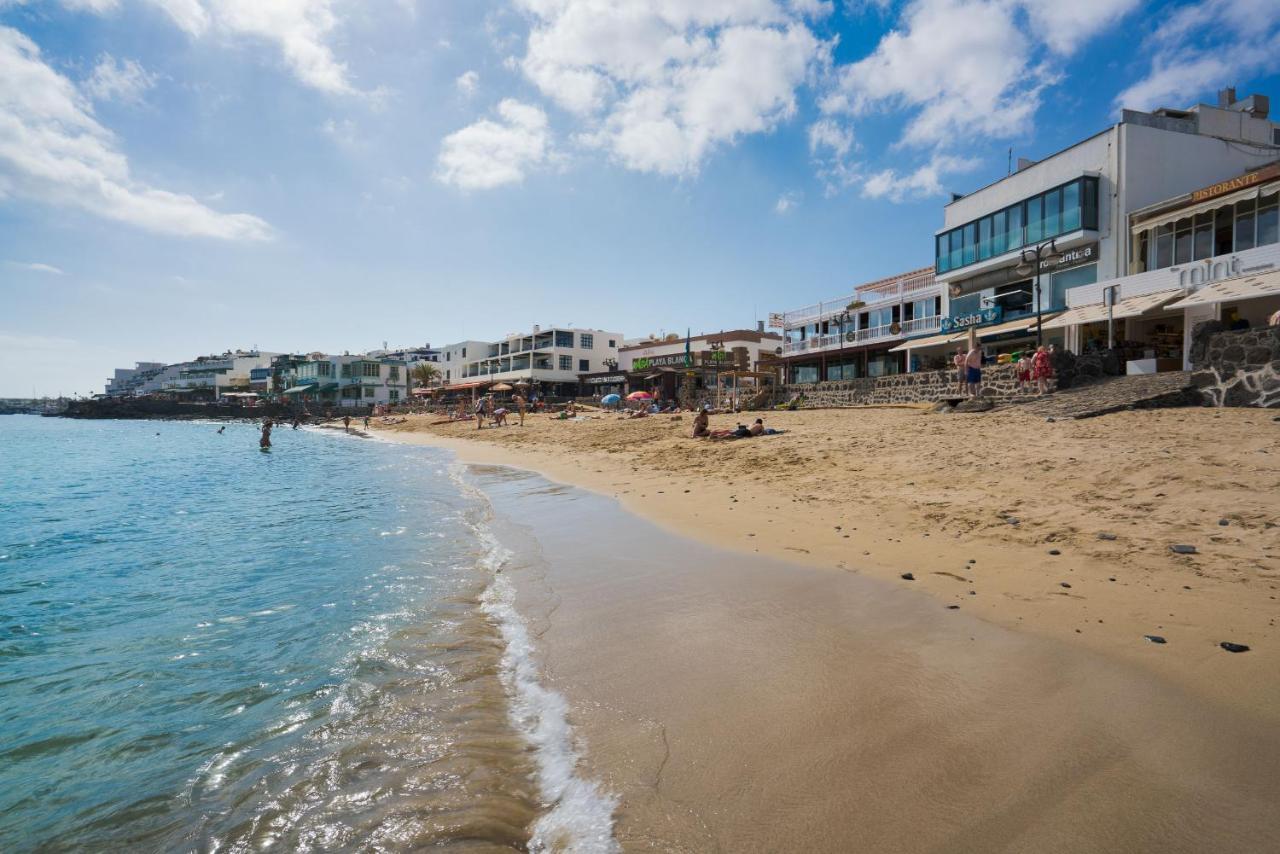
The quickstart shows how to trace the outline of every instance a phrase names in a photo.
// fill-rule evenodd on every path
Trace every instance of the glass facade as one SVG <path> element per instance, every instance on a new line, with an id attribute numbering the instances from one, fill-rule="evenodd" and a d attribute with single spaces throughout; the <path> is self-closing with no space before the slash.
<path id="1" fill-rule="evenodd" d="M 1160 269 L 1242 251 L 1280 241 L 1280 192 L 1221 206 L 1213 210 L 1182 218 L 1171 223 L 1144 229 L 1134 236 L 1133 253 L 1135 272 Z"/>
<path id="2" fill-rule="evenodd" d="M 1097 230 L 1098 226 L 1099 179 L 1094 176 L 1084 176 L 967 224 L 938 235 L 935 244 L 935 268 L 938 274 L 956 269 L 1081 229 Z"/>

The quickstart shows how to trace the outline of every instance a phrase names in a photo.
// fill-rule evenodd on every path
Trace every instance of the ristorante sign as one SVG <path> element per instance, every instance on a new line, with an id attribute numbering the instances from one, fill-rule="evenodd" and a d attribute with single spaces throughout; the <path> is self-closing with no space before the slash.
<path id="1" fill-rule="evenodd" d="M 1191 192 L 1191 199 L 1194 204 L 1258 184 L 1273 177 L 1280 176 L 1280 165 L 1273 165 L 1261 170 L 1253 172 Z"/>
<path id="2" fill-rule="evenodd" d="M 977 311 L 964 313 L 943 318 L 940 327 L 942 333 L 963 331 L 971 327 L 985 326 L 999 322 L 1002 318 L 1002 307 L 996 306 Z"/>

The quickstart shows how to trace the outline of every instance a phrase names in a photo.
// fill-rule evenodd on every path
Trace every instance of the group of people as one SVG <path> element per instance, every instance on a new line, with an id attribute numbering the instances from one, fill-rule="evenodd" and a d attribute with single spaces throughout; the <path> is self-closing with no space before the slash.
<path id="1" fill-rule="evenodd" d="M 473 414 L 478 429 L 483 429 L 487 420 L 491 427 L 506 426 L 508 416 L 513 409 L 519 418 L 519 426 L 523 426 L 527 407 L 524 397 L 518 393 L 511 396 L 508 406 L 498 406 L 492 394 L 486 394 L 477 399 L 474 405 Z"/>
<path id="2" fill-rule="evenodd" d="M 1039 345 L 1033 353 L 1023 352 L 1016 363 L 1018 387 L 1019 392 L 1028 391 L 1034 386 L 1039 394 L 1048 393 L 1048 382 L 1053 377 L 1052 358 L 1052 346 Z M 976 343 L 967 350 L 958 347 L 952 360 L 956 373 L 956 393 L 974 396 L 981 394 L 984 357 L 982 349 Z"/>
<path id="3" fill-rule="evenodd" d="M 766 435 L 777 435 L 786 431 L 765 427 L 762 418 L 757 418 L 751 426 L 740 423 L 733 429 L 711 430 L 709 426 L 709 412 L 708 408 L 703 408 L 696 415 L 693 424 L 693 439 L 704 438 L 715 440 L 749 438 Z"/>

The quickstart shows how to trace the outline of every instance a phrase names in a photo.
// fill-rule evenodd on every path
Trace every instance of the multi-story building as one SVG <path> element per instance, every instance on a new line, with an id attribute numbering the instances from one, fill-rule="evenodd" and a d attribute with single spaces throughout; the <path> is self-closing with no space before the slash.
<path id="1" fill-rule="evenodd" d="M 442 348 L 446 388 L 455 390 L 499 383 L 527 383 L 533 392 L 544 395 L 573 396 L 578 392 L 578 375 L 604 369 L 607 359 L 616 362 L 623 337 L 620 333 L 580 328 L 554 328 L 545 330 L 535 325 L 529 334 L 513 333 L 496 342 L 465 341 Z"/>
<path id="2" fill-rule="evenodd" d="M 278 354 L 262 352 L 257 350 L 248 351 L 236 350 L 217 355 L 202 356 L 178 366 L 177 377 L 168 380 L 162 390 L 173 393 L 217 397 L 228 392 L 248 392 L 250 385 L 250 371 L 256 368 L 268 368 Z"/>
<path id="3" fill-rule="evenodd" d="M 311 353 L 304 356 L 291 356 L 277 363 L 283 397 L 302 403 L 329 406 L 356 407 L 399 403 L 408 399 L 410 381 L 406 361 L 386 356 Z"/>
<path id="4" fill-rule="evenodd" d="M 115 369 L 112 378 L 108 380 L 105 389 L 105 396 L 112 397 L 133 396 L 141 386 L 165 368 L 164 362 L 137 362 L 133 368 L 123 369 Z"/>
<path id="5" fill-rule="evenodd" d="M 765 331 L 761 323 L 757 330 L 743 329 L 683 336 L 673 333 L 660 338 L 626 342 L 619 347 L 617 359 L 605 364 L 601 370 L 580 374 L 580 394 L 587 396 L 643 390 L 651 392 L 664 399 L 675 399 L 686 377 L 692 380 L 695 390 L 713 387 L 728 371 L 749 372 L 776 364 L 782 342 L 782 335 Z"/>
<path id="6" fill-rule="evenodd" d="M 939 334 L 908 342 L 910 351 L 935 355 L 974 328 L 983 348 L 992 354 L 1021 349 L 1037 342 L 1037 314 L 1042 322 L 1071 305 L 1070 291 L 1122 276 L 1143 264 L 1184 263 L 1225 245 L 1207 208 L 1184 211 L 1170 220 L 1162 215 L 1172 200 L 1235 180 L 1277 159 L 1280 149 L 1280 126 L 1268 119 L 1268 99 L 1259 95 L 1237 101 L 1234 90 L 1223 90 L 1216 105 L 1199 104 L 1184 110 L 1162 108 L 1150 113 L 1124 110 L 1118 123 L 1038 162 L 1020 160 L 1016 172 L 970 194 L 956 197 L 945 207 L 943 228 L 935 234 L 935 273 L 949 295 Z M 1046 343 L 1070 346 L 1065 326 L 1051 324 L 1038 336 Z M 1043 247 L 1038 263 L 1033 252 Z"/>
<path id="7" fill-rule="evenodd" d="M 858 286 L 852 294 L 773 315 L 772 323 L 783 330 L 782 356 L 788 382 L 803 383 L 879 376 L 903 372 L 912 367 L 909 359 L 899 346 L 908 337 L 935 335 L 940 327 L 944 299 L 941 285 L 936 281 L 933 269 L 926 267 Z"/>

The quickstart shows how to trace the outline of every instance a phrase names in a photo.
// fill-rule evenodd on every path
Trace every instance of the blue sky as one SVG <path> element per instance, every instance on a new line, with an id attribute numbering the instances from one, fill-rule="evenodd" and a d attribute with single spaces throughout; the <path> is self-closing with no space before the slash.
<path id="1" fill-rule="evenodd" d="M 1122 104 L 1140 109 L 1210 100 L 1222 84 L 1280 97 L 1273 59 L 1280 44 L 1280 4 L 1256 0 L 1141 3 L 1134 0 L 867 0 L 0 0 L 0 396 L 99 391 L 111 368 L 142 360 L 174 361 L 233 347 L 338 351 L 500 336 L 538 323 L 587 325 L 626 333 L 746 327 L 771 312 L 847 293 L 858 283 L 927 264 L 948 191 L 972 190 L 1006 173 L 1007 155 L 1041 157 L 1107 126 Z"/>

